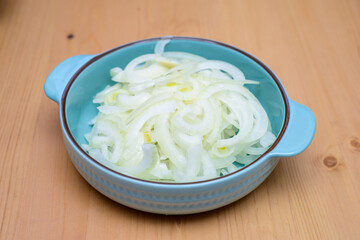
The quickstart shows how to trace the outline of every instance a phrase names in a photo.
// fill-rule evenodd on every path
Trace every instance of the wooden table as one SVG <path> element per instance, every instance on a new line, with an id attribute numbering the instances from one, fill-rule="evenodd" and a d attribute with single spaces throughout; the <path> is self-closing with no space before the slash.
<path id="1" fill-rule="evenodd" d="M 313 239 L 360 239 L 360 2 L 356 0 L 337 0 L 271 1 L 249 0 L 206 1 L 184 0 L 153 1 L 37 0 L 0 0 L 0 130 L 0 239 L 220 239 Z M 256 190 L 244 198 L 228 206 L 207 213 L 185 216 L 160 216 L 136 211 L 113 202 L 96 191 L 79 175 L 72 164 L 63 144 L 59 120 L 59 107 L 45 96 L 43 86 L 46 77 L 53 68 L 64 59 L 77 54 L 94 54 L 131 41 L 170 34 L 208 38 L 225 42 L 239 47 L 259 57 L 273 69 L 282 81 L 291 98 L 310 107 L 317 118 L 317 130 L 314 140 L 307 150 L 300 155 L 282 160 L 268 179 Z"/>

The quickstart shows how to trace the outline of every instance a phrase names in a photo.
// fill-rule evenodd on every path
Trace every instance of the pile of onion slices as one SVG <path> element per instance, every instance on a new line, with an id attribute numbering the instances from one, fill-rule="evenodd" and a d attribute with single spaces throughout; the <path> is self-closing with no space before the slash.
<path id="1" fill-rule="evenodd" d="M 165 39 L 157 42 L 154 53 L 142 55 L 134 59 L 123 69 L 116 67 L 110 70 L 111 79 L 117 84 L 108 86 L 96 95 L 92 101 L 98 105 L 99 114 L 89 123 L 93 125 L 91 133 L 84 135 L 88 143 L 81 146 L 96 160 L 107 167 L 130 176 L 152 181 L 175 182 L 194 182 L 218 177 L 233 172 L 255 160 L 271 146 L 276 138 L 272 132 L 267 114 L 255 96 L 243 84 L 258 84 L 258 82 L 246 79 L 241 70 L 229 63 L 216 60 L 208 60 L 199 56 L 183 52 L 165 52 L 164 48 L 170 40 Z"/>

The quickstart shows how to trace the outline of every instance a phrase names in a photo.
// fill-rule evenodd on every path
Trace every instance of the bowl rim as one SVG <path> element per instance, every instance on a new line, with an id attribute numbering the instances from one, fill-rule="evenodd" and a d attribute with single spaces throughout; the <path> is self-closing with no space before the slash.
<path id="1" fill-rule="evenodd" d="M 118 172 L 102 164 L 89 155 L 77 142 L 70 131 L 67 121 L 65 110 L 67 95 L 72 85 L 80 74 L 84 70 L 90 65 L 105 56 L 120 49 L 143 43 L 158 41 L 165 38 L 163 37 L 157 37 L 140 40 L 127 43 L 111 49 L 97 55 L 84 64 L 72 75 L 63 92 L 60 103 L 60 114 L 63 120 L 63 127 L 70 140 L 72 145 L 76 147 L 86 158 L 102 168 L 103 168 L 117 175 L 137 181 L 151 184 L 170 185 L 189 185 L 213 182 L 230 177 L 231 176 L 239 174 L 264 158 L 276 147 L 282 138 L 289 124 L 290 112 L 290 105 L 288 96 L 281 82 L 272 70 L 263 62 L 251 54 L 243 50 L 236 47 L 219 41 L 202 38 L 182 36 L 172 36 L 170 37 L 165 37 L 173 40 L 184 40 L 202 42 L 218 45 L 234 50 L 242 54 L 256 62 L 259 65 L 268 73 L 275 82 L 282 96 L 285 108 L 284 123 L 275 141 L 270 148 L 261 155 L 254 161 L 240 169 L 229 174 L 218 177 L 205 180 L 190 182 L 160 182 L 141 179 Z"/>

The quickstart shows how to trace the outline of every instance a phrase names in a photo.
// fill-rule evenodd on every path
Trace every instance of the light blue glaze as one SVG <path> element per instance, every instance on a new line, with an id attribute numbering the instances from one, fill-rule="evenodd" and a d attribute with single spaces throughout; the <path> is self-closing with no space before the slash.
<path id="1" fill-rule="evenodd" d="M 95 56 L 93 55 L 77 55 L 79 56 L 74 56 L 67 59 L 62 62 L 54 68 L 47 78 L 44 85 L 44 89 L 47 96 L 55 102 L 60 103 L 61 98 L 63 91 L 71 77 L 75 74 L 78 69 L 92 58 Z"/>
<path id="2" fill-rule="evenodd" d="M 293 156 L 299 154 L 304 151 L 311 142 L 314 136 L 316 127 L 316 120 L 314 115 L 309 108 L 290 99 L 290 119 L 288 127 L 284 135 L 281 140 L 277 145 L 271 152 L 270 156 L 285 157 Z"/>
<path id="3" fill-rule="evenodd" d="M 84 134 L 90 131 L 89 122 L 97 113 L 96 107 L 92 102 L 93 96 L 107 85 L 112 83 L 109 74 L 111 68 L 118 66 L 123 68 L 132 59 L 140 55 L 153 52 L 156 41 L 153 40 L 130 45 L 111 52 L 93 62 L 80 73 L 70 88 L 66 100 L 65 113 L 66 119 L 61 115 L 61 121 L 65 145 L 76 168 L 87 181 L 98 190 L 110 198 L 124 205 L 137 209 L 150 212 L 166 214 L 182 214 L 202 212 L 223 206 L 243 197 L 257 187 L 273 170 L 281 157 L 293 156 L 303 151 L 310 143 L 314 135 L 316 122 L 313 114 L 308 108 L 289 99 L 290 118 L 288 126 L 282 139 L 272 151 L 248 167 L 236 173 L 217 180 L 199 183 L 187 184 L 165 184 L 143 181 L 127 177 L 104 168 L 92 160 L 75 145 L 69 134 L 65 129 L 66 122 L 74 139 L 80 144 L 85 143 Z M 248 87 L 258 98 L 267 112 L 274 132 L 279 135 L 285 121 L 285 102 L 278 87 L 269 72 L 257 63 L 258 59 L 253 59 L 229 47 L 206 41 L 199 41 L 192 39 L 174 39 L 166 47 L 166 51 L 181 51 L 194 53 L 210 59 L 224 60 L 233 64 L 242 69 L 247 79 L 259 80 L 261 84 Z M 46 80 L 45 91 L 50 98 L 59 103 L 64 89 L 67 83 L 73 75 L 80 67 L 94 56 L 88 55 L 82 55 L 67 59 L 56 67 Z M 285 90 L 285 99 L 288 99 Z"/>

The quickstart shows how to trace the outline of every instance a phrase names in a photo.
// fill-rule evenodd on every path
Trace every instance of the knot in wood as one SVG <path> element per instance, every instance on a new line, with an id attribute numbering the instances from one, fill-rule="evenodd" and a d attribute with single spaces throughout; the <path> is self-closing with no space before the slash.
<path id="1" fill-rule="evenodd" d="M 323 161 L 324 165 L 328 168 L 333 168 L 337 165 L 338 161 L 336 157 L 330 155 L 330 156 L 325 157 Z"/>
<path id="2" fill-rule="evenodd" d="M 360 142 L 358 138 L 353 138 L 350 140 L 350 144 L 354 150 L 360 151 Z"/>

